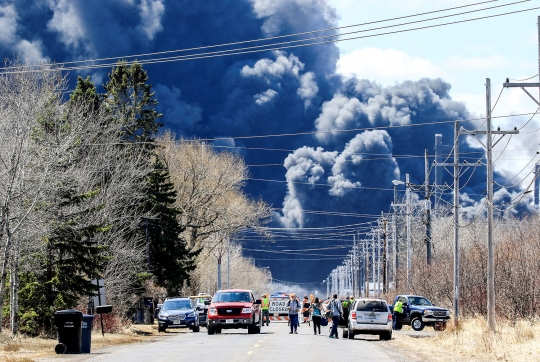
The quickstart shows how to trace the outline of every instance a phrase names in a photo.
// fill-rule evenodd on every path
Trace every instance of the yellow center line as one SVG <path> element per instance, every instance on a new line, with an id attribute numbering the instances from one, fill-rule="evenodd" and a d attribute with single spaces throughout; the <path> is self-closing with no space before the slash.
<path id="1" fill-rule="evenodd" d="M 247 354 L 250 355 L 254 352 L 252 351 L 248 351 Z"/>
<path id="2" fill-rule="evenodd" d="M 259 342 L 263 342 L 265 340 L 259 340 Z"/>
<path id="3" fill-rule="evenodd" d="M 259 344 L 255 344 L 254 347 L 256 348 L 260 346 Z"/>

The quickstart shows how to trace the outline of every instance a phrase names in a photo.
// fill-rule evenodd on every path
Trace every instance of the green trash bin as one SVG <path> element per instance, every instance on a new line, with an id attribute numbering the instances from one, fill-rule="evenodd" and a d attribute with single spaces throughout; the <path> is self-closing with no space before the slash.
<path id="1" fill-rule="evenodd" d="M 58 343 L 54 350 L 58 354 L 65 354 L 63 353 L 76 354 L 81 353 L 82 328 L 83 316 L 82 312 L 74 310 L 62 310 L 54 313 L 55 324 L 58 330 Z"/>

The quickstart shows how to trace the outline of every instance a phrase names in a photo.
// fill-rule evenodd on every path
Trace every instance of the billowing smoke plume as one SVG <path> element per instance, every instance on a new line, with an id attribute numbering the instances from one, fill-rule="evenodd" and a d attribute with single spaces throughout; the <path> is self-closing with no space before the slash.
<path id="1" fill-rule="evenodd" d="M 278 51 L 146 65 L 165 126 L 179 135 L 191 137 L 224 137 L 215 145 L 222 147 L 243 147 L 239 151 L 251 166 L 252 179 L 246 189 L 255 197 L 261 196 L 279 210 L 273 225 L 301 228 L 344 224 L 344 219 L 303 212 L 307 210 L 377 214 L 389 210 L 392 194 L 391 181 L 410 173 L 412 183 L 422 184 L 424 179 L 423 153 L 427 148 L 432 156 L 435 133 L 442 133 L 444 144 L 452 144 L 453 126 L 445 121 L 470 117 L 464 105 L 451 99 L 449 84 L 440 79 L 411 80 L 388 87 L 381 86 L 367 74 L 345 80 L 335 71 L 340 52 L 334 43 Z M 17 53 L 32 61 L 64 62 L 175 50 L 337 27 L 337 14 L 327 0 L 214 0 L 200 1 L 178 0 L 122 0 L 100 1 L 74 0 L 4 0 L 0 6 L 0 51 L 5 58 Z M 306 262 L 268 261 L 276 278 L 291 281 L 321 280 L 336 261 Z M 477 169 L 463 191 L 472 201 L 466 205 L 473 206 L 485 189 L 485 173 Z M 98 86 L 106 81 L 109 69 L 86 70 L 80 75 L 90 75 Z M 240 136 L 305 133 L 301 136 L 254 138 L 234 138 Z M 477 147 L 462 139 L 462 151 L 475 152 L 478 159 L 482 154 Z M 313 239 L 290 243 L 298 247 L 318 244 Z M 269 255 L 253 253 L 258 259 Z M 510 198 L 501 191 L 497 196 Z M 75 81 L 77 72 L 70 75 Z M 388 126 L 396 128 L 376 129 Z"/>

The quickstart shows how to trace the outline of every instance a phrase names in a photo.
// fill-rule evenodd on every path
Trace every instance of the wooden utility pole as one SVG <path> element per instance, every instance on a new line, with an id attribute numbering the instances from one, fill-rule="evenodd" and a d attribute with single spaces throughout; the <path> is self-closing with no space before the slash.
<path id="1" fill-rule="evenodd" d="M 383 262 L 382 271 L 383 293 L 386 294 L 388 289 L 387 286 L 387 219 L 383 217 Z"/>

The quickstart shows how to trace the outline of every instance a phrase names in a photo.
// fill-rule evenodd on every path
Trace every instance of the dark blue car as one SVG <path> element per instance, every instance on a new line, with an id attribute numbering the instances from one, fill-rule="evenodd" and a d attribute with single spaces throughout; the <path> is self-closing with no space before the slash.
<path id="1" fill-rule="evenodd" d="M 158 332 L 164 332 L 169 328 L 188 328 L 195 332 L 199 332 L 200 328 L 199 315 L 192 301 L 188 298 L 167 298 L 164 303 L 158 315 Z"/>

